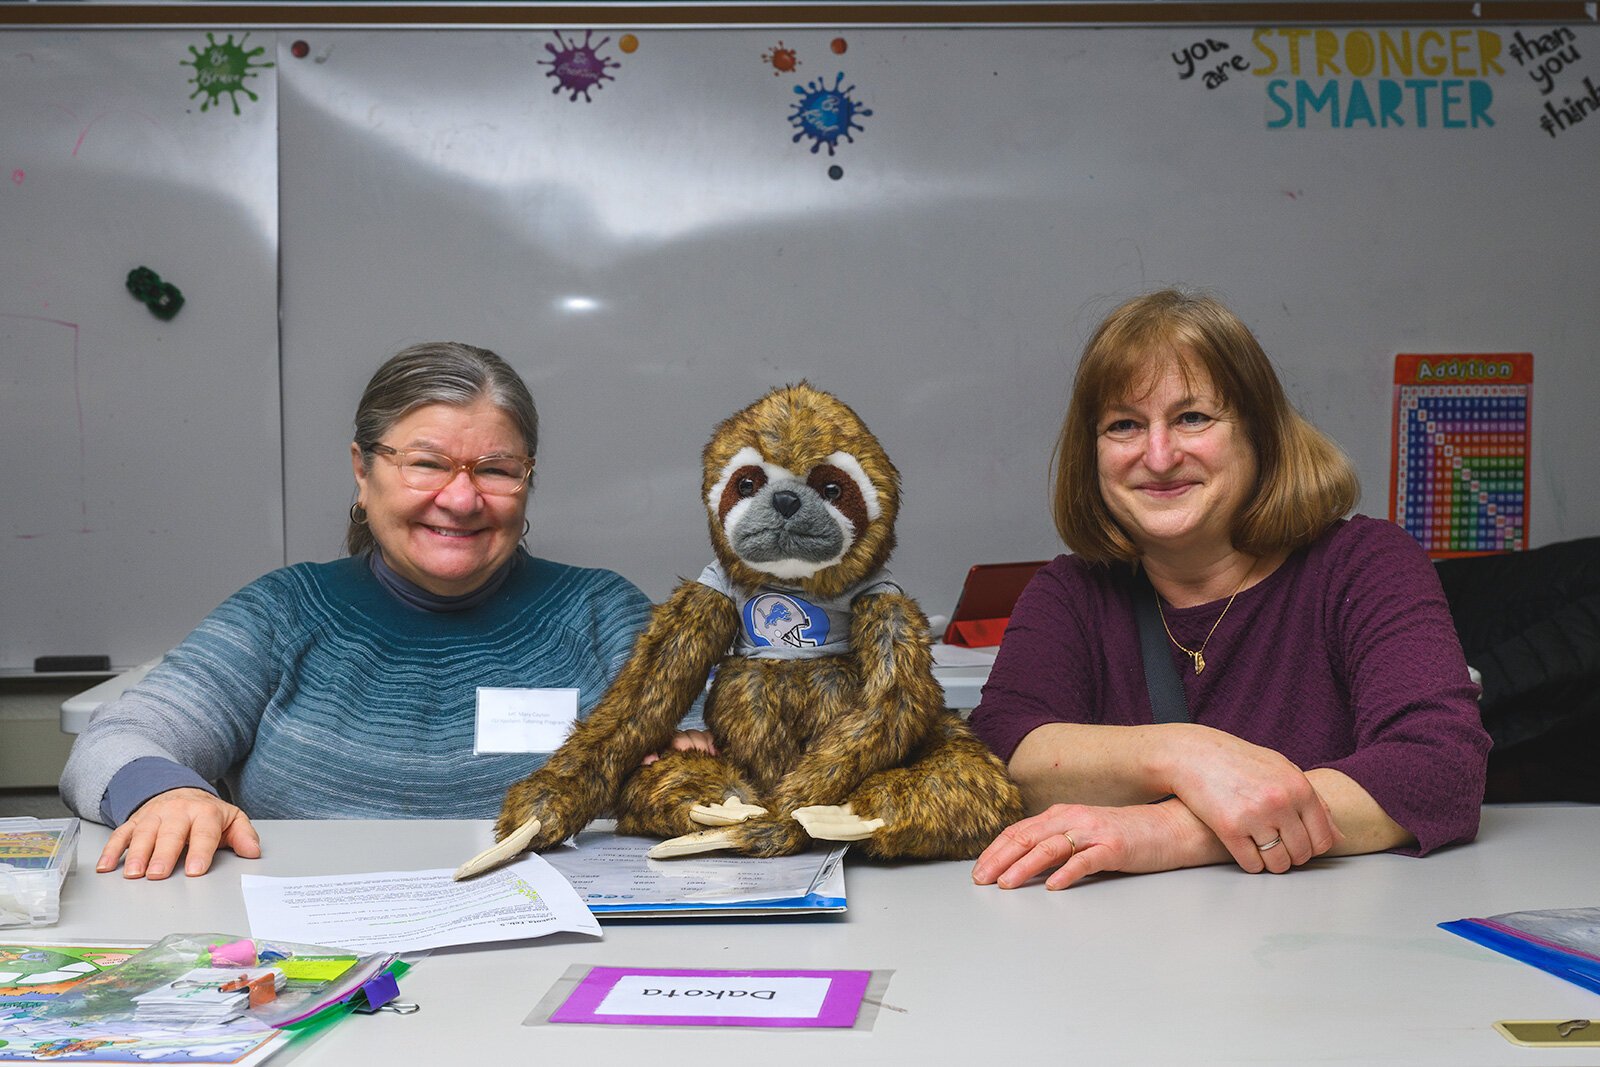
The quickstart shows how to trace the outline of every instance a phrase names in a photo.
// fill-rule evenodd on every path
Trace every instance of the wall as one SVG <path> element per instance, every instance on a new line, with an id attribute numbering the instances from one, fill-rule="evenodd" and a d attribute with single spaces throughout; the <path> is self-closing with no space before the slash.
<path id="1" fill-rule="evenodd" d="M 50 370 L 5 401 L 42 414 L 30 431 L 0 423 L 0 442 L 59 464 L 21 487 L 50 524 L 5 519 L 1 622 L 8 665 L 47 651 L 109 648 L 121 664 L 161 651 L 227 592 L 276 563 L 336 556 L 349 501 L 348 422 L 361 385 L 380 360 L 408 342 L 448 337 L 496 348 L 528 377 L 545 419 L 531 542 L 540 554 L 619 569 L 657 598 L 708 561 L 697 455 L 715 422 L 773 385 L 804 377 L 845 397 L 880 435 L 905 477 L 897 575 L 931 612 L 948 611 L 971 562 L 1048 556 L 1058 549 L 1046 511 L 1048 460 L 1078 348 L 1098 318 L 1120 299 L 1163 283 L 1212 287 L 1258 331 L 1298 405 L 1349 449 L 1364 480 L 1363 511 L 1387 515 L 1395 354 L 1533 352 L 1532 544 L 1600 530 L 1590 457 L 1600 445 L 1591 354 L 1600 324 L 1589 261 L 1600 234 L 1593 198 L 1600 129 L 1582 103 L 1600 72 L 1600 33 L 1592 26 L 1293 27 L 1289 26 L 599 30 L 560 30 L 258 30 L 254 94 L 208 100 L 189 50 L 207 44 L 203 31 L 13 32 L 0 62 L 0 85 L 31 117 L 0 120 L 28 136 L 7 164 L 27 177 L 1 186 L 0 240 L 31 251 L 0 265 L 0 356 L 38 352 Z M 165 326 L 119 288 L 127 268 L 144 260 L 181 283 L 191 302 Z M 825 144 L 801 103 L 834 90 L 857 111 L 847 137 Z M 78 362 L 69 378 L 65 333 L 40 321 L 72 322 Z M 1542 56 L 1533 38 L 1560 34 Z"/>
<path id="2" fill-rule="evenodd" d="M 239 113 L 192 98 L 202 32 L 96 33 L 8 32 L 0 52 L 0 137 L 4 159 L 0 194 L 0 419 L 0 668 L 25 669 L 41 655 L 100 654 L 126 666 L 161 652 L 244 580 L 283 562 L 277 303 L 276 84 L 266 77 Z M 163 321 L 130 293 L 125 280 L 140 265 L 151 269 L 186 299 L 176 316 Z"/>

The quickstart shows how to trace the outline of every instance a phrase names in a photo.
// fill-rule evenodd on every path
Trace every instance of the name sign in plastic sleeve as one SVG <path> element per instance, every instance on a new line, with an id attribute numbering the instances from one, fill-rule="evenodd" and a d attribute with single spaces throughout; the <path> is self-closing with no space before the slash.
<path id="1" fill-rule="evenodd" d="M 596 967 L 592 968 L 549 1019 L 551 1023 L 765 1027 L 819 1027 L 848 1028 L 854 1026 L 872 973 L 866 970 L 709 970 Z"/>

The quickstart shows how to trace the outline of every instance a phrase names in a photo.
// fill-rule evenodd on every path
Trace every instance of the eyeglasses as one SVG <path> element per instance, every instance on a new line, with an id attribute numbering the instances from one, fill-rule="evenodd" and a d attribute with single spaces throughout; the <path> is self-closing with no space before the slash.
<path id="1" fill-rule="evenodd" d="M 411 488 L 431 492 L 441 490 L 450 483 L 459 471 L 465 471 L 473 484 L 480 492 L 491 495 L 515 495 L 524 489 L 530 479 L 534 466 L 533 458 L 513 455 L 489 455 L 465 462 L 437 452 L 413 449 L 397 449 L 381 443 L 366 445 L 365 450 L 382 456 L 395 465 L 403 482 Z"/>

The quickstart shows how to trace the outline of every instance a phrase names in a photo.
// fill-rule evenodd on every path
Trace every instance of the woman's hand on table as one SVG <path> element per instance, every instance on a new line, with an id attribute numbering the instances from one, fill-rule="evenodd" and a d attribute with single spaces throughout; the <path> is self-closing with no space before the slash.
<path id="1" fill-rule="evenodd" d="M 144 803 L 120 826 L 114 830 L 97 863 L 96 872 L 104 873 L 115 869 L 121 858 L 124 878 L 164 879 L 174 872 L 186 851 L 183 871 L 191 877 L 206 873 L 218 847 L 227 847 L 243 858 L 258 858 L 261 854 L 259 836 L 243 810 L 199 788 L 179 788 L 160 793 Z"/>
<path id="2" fill-rule="evenodd" d="M 973 869 L 973 880 L 980 885 L 997 884 L 1004 889 L 1017 888 L 1050 870 L 1045 886 L 1052 890 L 1064 889 L 1090 875 L 1104 871 L 1147 873 L 1216 862 L 1226 857 L 1204 825 L 1178 803 L 1117 807 L 1059 804 L 1009 826 L 982 852 Z"/>
<path id="3" fill-rule="evenodd" d="M 1329 851 L 1341 838 L 1327 806 L 1303 771 L 1278 752 L 1207 727 L 1188 726 L 1181 747 L 1172 754 L 1172 792 L 1215 835 L 1243 871 L 1283 873 Z"/>

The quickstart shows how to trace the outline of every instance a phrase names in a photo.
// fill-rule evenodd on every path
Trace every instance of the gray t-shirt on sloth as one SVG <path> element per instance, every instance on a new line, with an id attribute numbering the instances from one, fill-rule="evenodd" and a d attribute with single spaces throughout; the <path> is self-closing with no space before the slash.
<path id="1" fill-rule="evenodd" d="M 742 625 L 732 651 L 748 658 L 805 659 L 844 654 L 850 649 L 852 602 L 862 595 L 902 591 L 883 568 L 835 597 L 823 600 L 775 583 L 754 588 L 735 586 L 719 562 L 713 562 L 699 575 L 698 582 L 731 598 L 739 610 Z"/>

